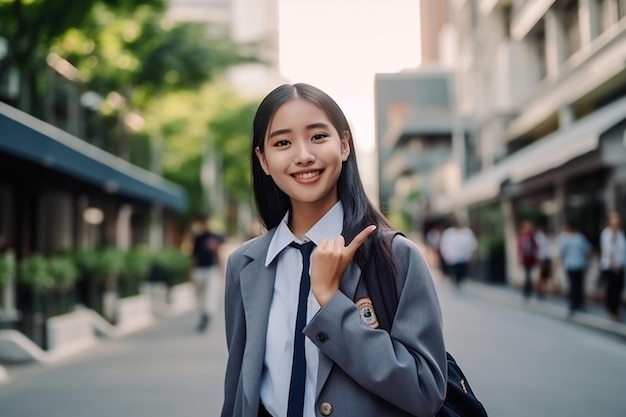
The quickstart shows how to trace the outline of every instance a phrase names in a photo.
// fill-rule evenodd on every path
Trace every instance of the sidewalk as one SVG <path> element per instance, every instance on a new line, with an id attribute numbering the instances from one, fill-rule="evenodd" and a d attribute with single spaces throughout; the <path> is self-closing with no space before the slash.
<path id="1" fill-rule="evenodd" d="M 463 284 L 463 290 L 480 297 L 509 306 L 523 309 L 555 319 L 569 322 L 596 330 L 615 335 L 626 339 L 626 323 L 612 321 L 608 318 L 604 307 L 596 301 L 587 300 L 585 312 L 576 312 L 571 318 L 568 313 L 567 301 L 565 296 L 555 295 L 546 295 L 544 299 L 533 297 L 527 300 L 523 298 L 521 289 L 506 285 L 488 284 L 470 280 Z"/>
<path id="2" fill-rule="evenodd" d="M 568 310 L 566 295 L 550 294 L 546 295 L 544 299 L 540 299 L 535 296 L 527 300 L 522 295 L 522 289 L 506 284 L 489 284 L 469 279 L 463 283 L 463 291 L 488 300 L 512 307 L 523 309 L 555 319 L 590 328 L 626 339 L 626 322 L 615 322 L 608 319 L 606 311 L 600 302 L 588 299 L 586 301 L 586 311 L 577 313 L 570 317 Z M 437 266 L 438 260 L 429 248 L 418 239 L 414 239 L 422 249 L 436 279 L 441 280 L 447 279 L 441 273 Z"/>
<path id="3" fill-rule="evenodd" d="M 223 378 L 226 360 L 226 349 L 222 316 L 216 318 L 205 333 L 197 333 L 196 328 L 198 314 L 193 311 L 180 315 L 161 319 L 154 325 L 117 339 L 104 339 L 91 349 L 81 352 L 56 364 L 31 363 L 13 364 L 6 366 L 11 378 L 10 384 L 0 385 L 0 417 L 62 416 L 67 417 L 108 417 L 112 416 L 157 417 L 183 416 L 188 417 L 218 416 L 221 408 L 223 393 Z"/>

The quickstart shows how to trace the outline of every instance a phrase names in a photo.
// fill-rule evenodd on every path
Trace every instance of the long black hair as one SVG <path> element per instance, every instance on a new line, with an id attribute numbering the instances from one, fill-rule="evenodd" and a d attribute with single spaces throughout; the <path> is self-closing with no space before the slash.
<path id="1" fill-rule="evenodd" d="M 350 150 L 348 158 L 343 164 L 337 185 L 338 197 L 343 205 L 344 213 L 342 233 L 346 242 L 351 242 L 354 237 L 368 225 L 375 224 L 378 228 L 365 242 L 356 253 L 355 260 L 361 269 L 365 268 L 370 260 L 380 271 L 396 271 L 389 241 L 382 238 L 382 231 L 394 229 L 389 221 L 372 204 L 367 196 L 359 174 L 351 129 L 343 112 L 337 104 L 329 95 L 317 88 L 304 83 L 292 84 L 285 84 L 278 87 L 268 94 L 261 103 L 256 113 L 253 124 L 253 134 L 251 150 L 252 172 L 252 179 L 255 201 L 262 222 L 267 229 L 277 226 L 291 206 L 289 197 L 276 185 L 271 176 L 265 174 L 255 152 L 257 146 L 263 154 L 266 134 L 273 117 L 278 108 L 287 102 L 298 98 L 308 101 L 323 111 L 342 138 L 346 132 Z"/>

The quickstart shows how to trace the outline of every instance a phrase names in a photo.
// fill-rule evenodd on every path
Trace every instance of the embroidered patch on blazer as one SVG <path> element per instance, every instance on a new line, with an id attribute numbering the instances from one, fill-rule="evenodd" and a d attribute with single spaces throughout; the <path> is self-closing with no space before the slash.
<path id="1" fill-rule="evenodd" d="M 370 297 L 364 297 L 356 300 L 356 305 L 360 315 L 361 319 L 372 328 L 375 329 L 379 328 L 379 323 Z"/>

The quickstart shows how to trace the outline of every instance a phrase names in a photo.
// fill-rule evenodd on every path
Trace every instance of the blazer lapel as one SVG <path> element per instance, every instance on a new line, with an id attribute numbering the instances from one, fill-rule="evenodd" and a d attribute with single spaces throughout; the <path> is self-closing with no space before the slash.
<path id="1" fill-rule="evenodd" d="M 243 254 L 252 260 L 241 272 L 241 289 L 246 325 L 247 344 L 245 353 L 246 357 L 242 370 L 243 388 L 247 407 L 253 415 L 258 412 L 260 384 L 265 352 L 266 334 L 275 278 L 275 262 L 265 267 L 265 261 L 268 247 L 274 232 L 270 231 L 251 244 Z M 340 291 L 353 300 L 355 296 L 361 272 L 357 265 L 352 263 L 345 273 L 340 285 Z M 316 397 L 318 397 L 328 378 L 334 363 L 327 356 L 320 352 L 319 357 Z"/>
<path id="2" fill-rule="evenodd" d="M 253 244 L 249 248 L 244 254 L 253 260 L 240 272 L 241 279 L 240 283 L 246 324 L 246 345 L 245 352 L 246 358 L 242 372 L 244 394 L 248 406 L 252 413 L 258 413 L 260 384 L 265 352 L 266 332 L 275 279 L 275 263 L 265 267 L 266 252 L 274 232 L 268 232 Z"/>
<path id="3" fill-rule="evenodd" d="M 340 291 L 352 300 L 355 298 L 357 288 L 361 275 L 361 271 L 355 263 L 351 263 L 344 276 L 340 284 Z M 334 362 L 324 354 L 321 352 L 319 353 L 318 374 L 317 381 L 316 398 L 318 398 L 331 372 Z"/>

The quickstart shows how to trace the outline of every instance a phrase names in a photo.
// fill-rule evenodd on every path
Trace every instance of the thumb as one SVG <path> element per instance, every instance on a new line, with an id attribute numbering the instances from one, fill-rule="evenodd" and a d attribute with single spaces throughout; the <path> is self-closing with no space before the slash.
<path id="1" fill-rule="evenodd" d="M 350 255 L 354 255 L 358 249 L 372 233 L 376 230 L 377 226 L 375 225 L 369 225 L 358 234 L 355 237 L 346 248 L 350 254 Z"/>

